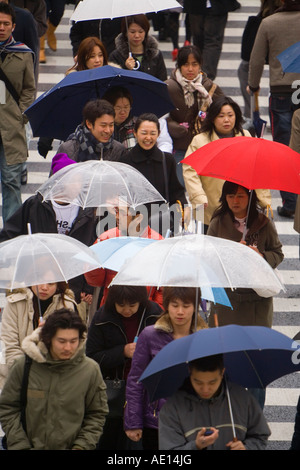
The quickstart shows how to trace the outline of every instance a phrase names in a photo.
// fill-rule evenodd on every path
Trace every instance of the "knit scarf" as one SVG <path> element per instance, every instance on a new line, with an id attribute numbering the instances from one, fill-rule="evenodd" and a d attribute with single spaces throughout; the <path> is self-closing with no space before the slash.
<path id="1" fill-rule="evenodd" d="M 107 149 L 111 148 L 113 141 L 112 136 L 107 143 L 103 143 L 98 141 L 91 133 L 85 125 L 79 124 L 75 130 L 74 135 L 80 146 L 79 161 L 95 160 L 99 158 L 98 156 L 100 153 L 100 159 L 103 160 L 103 152 Z"/>
<path id="2" fill-rule="evenodd" d="M 0 53 L 5 52 L 5 53 L 16 52 L 29 52 L 33 53 L 33 51 L 26 45 L 24 43 L 15 41 L 12 35 L 7 39 L 7 40 L 2 43 L 0 43 Z"/>
<path id="3" fill-rule="evenodd" d="M 185 103 L 189 108 L 193 106 L 194 102 L 194 92 L 197 92 L 198 108 L 200 109 L 204 104 L 211 105 L 212 100 L 208 92 L 202 84 L 202 72 L 193 80 L 188 80 L 183 77 L 179 69 L 176 69 L 175 74 L 176 80 L 181 86 L 183 90 Z"/>

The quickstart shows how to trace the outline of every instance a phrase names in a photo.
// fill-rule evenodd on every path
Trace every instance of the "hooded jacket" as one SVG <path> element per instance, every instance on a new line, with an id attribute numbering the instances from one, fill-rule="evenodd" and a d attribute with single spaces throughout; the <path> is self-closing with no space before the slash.
<path id="1" fill-rule="evenodd" d="M 7 375 L 8 371 L 12 366 L 15 360 L 23 354 L 21 347 L 22 341 L 34 331 L 33 322 L 34 313 L 33 304 L 33 294 L 32 290 L 28 288 L 14 290 L 11 294 L 6 297 L 6 304 L 2 314 L 1 337 L 1 353 L 0 376 L 1 382 Z M 72 310 L 76 310 L 76 305 L 73 292 L 67 289 L 65 296 L 65 302 L 63 303 L 62 298 L 60 294 L 55 294 L 52 299 L 51 303 L 44 312 L 43 319 L 45 319 L 55 311 L 64 307 Z"/>
<path id="2" fill-rule="evenodd" d="M 26 417 L 27 433 L 25 433 L 20 422 L 20 391 L 25 359 L 21 357 L 14 365 L 8 380 L 3 388 L 0 399 L 0 417 L 1 425 L 7 437 L 8 450 L 69 450 L 73 449 L 88 450 L 94 450 L 101 435 L 108 410 L 105 385 L 98 366 L 92 359 L 85 357 L 83 340 L 73 357 L 68 360 L 53 360 L 44 343 L 40 342 L 40 327 L 23 341 L 22 347 L 24 351 L 33 361 L 30 369 L 27 396 Z"/>
<path id="3" fill-rule="evenodd" d="M 149 397 L 143 385 L 139 380 L 140 377 L 147 366 L 153 358 L 165 345 L 174 340 L 173 335 L 173 328 L 168 314 L 166 312 L 156 321 L 155 325 L 146 327 L 141 333 L 138 339 L 129 374 L 127 379 L 126 394 L 126 401 L 124 417 L 124 430 L 150 428 L 158 429 L 158 417 L 159 411 L 165 401 L 166 400 L 162 399 L 150 403 Z M 199 314 L 198 319 L 197 330 L 207 328 L 207 325 Z"/>
<path id="4" fill-rule="evenodd" d="M 219 430 L 219 436 L 213 445 L 207 447 L 208 450 L 227 450 L 226 444 L 233 439 L 232 423 L 230 417 L 229 406 L 224 383 L 222 383 L 220 393 L 211 399 L 207 400 L 201 399 L 190 387 L 180 390 L 167 400 L 160 412 L 159 421 L 159 450 L 197 450 L 195 443 L 197 433 L 204 427 L 214 427 Z M 242 441 L 247 450 L 262 450 L 266 448 L 267 440 L 271 433 L 257 400 L 244 388 L 231 382 L 227 383 L 231 402 L 236 435 L 238 440 Z"/>
<path id="5" fill-rule="evenodd" d="M 162 53 L 159 49 L 159 45 L 156 39 L 152 36 L 148 35 L 145 40 L 144 48 L 144 52 L 140 67 L 138 71 L 144 72 L 154 76 L 159 79 L 163 81 L 167 80 L 167 72 Z M 121 68 L 126 69 L 125 63 L 129 55 L 129 50 L 128 41 L 121 32 L 116 38 L 115 41 L 116 48 L 109 56 L 109 62 L 115 63 L 121 67 Z"/>

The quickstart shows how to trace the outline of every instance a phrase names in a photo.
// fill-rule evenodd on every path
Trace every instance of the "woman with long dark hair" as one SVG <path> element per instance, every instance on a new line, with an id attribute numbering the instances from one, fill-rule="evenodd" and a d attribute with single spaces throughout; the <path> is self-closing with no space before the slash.
<path id="1" fill-rule="evenodd" d="M 123 286 L 113 285 L 108 290 L 108 294 L 105 302 L 95 314 L 92 320 L 88 333 L 86 348 L 86 354 L 98 363 L 102 374 L 103 378 L 113 380 L 117 378 L 126 381 L 131 365 L 132 358 L 136 347 L 136 337 L 145 327 L 154 323 L 162 310 L 155 302 L 148 300 L 147 287 L 137 286 Z M 108 414 L 103 433 L 99 443 L 99 450 L 121 450 L 128 449 L 130 442 L 123 430 L 123 416 L 113 416 Z"/>
<path id="2" fill-rule="evenodd" d="M 234 183 L 226 181 L 223 186 L 222 193 L 220 199 L 220 205 L 214 213 L 211 220 L 207 233 L 209 235 L 228 239 L 246 244 L 249 248 L 254 250 L 268 262 L 272 268 L 276 268 L 283 259 L 282 245 L 279 239 L 276 229 L 272 220 L 265 216 L 259 208 L 256 193 Z M 215 313 L 217 313 L 219 325 L 231 324 L 232 323 L 243 325 L 255 325 L 271 327 L 272 325 L 273 306 L 272 297 L 261 297 L 251 289 L 236 289 L 232 291 L 228 289 L 228 293 L 233 309 L 219 305 L 212 305 L 211 310 Z M 210 326 L 214 326 L 210 318 Z"/>

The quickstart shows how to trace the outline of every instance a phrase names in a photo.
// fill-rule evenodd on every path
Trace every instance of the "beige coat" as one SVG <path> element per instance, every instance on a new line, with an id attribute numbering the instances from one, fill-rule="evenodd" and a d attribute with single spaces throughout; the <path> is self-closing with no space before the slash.
<path id="1" fill-rule="evenodd" d="M 300 153 L 300 109 L 298 109 L 293 113 L 292 123 L 291 136 L 289 146 L 295 151 L 299 153 Z M 294 229 L 299 233 L 300 233 L 300 196 L 298 195 L 297 203 L 295 213 L 294 225 Z"/>
<path id="2" fill-rule="evenodd" d="M 2 354 L 0 366 L 0 388 L 4 381 L 8 372 L 16 359 L 24 354 L 21 348 L 22 340 L 33 332 L 33 318 L 34 314 L 33 305 L 33 293 L 28 287 L 23 289 L 17 289 L 11 294 L 7 296 L 5 305 L 2 316 L 1 335 L 1 350 Z M 65 298 L 65 306 L 59 294 L 53 295 L 53 301 L 44 313 L 43 318 L 45 319 L 56 310 L 65 307 L 74 310 L 76 305 L 75 301 L 73 297 L 72 291 L 67 291 Z"/>
<path id="3" fill-rule="evenodd" d="M 35 97 L 35 82 L 33 60 L 31 52 L 14 52 L 8 54 L 3 63 L 0 57 L 0 67 L 3 71 L 14 87 L 19 96 L 19 106 L 9 92 L 6 89 L 6 95 L 5 104 L 0 104 L 0 132 L 4 149 L 5 157 L 8 165 L 18 164 L 26 161 L 28 154 L 25 126 L 27 119 L 22 113 L 31 105 Z"/>
<path id="4" fill-rule="evenodd" d="M 219 201 L 221 194 L 224 180 L 220 179 L 198 175 L 194 169 L 188 165 L 183 164 L 183 175 L 190 202 L 194 210 L 201 205 L 208 204 L 204 209 L 204 224 L 209 225 L 213 213 L 219 205 Z M 198 149 L 211 142 L 220 139 L 214 131 L 211 139 L 207 133 L 201 133 L 195 136 L 189 146 L 185 155 L 186 157 Z M 271 205 L 271 192 L 267 189 L 260 189 L 256 191 L 261 207 L 264 208 Z M 251 134 L 246 130 L 244 130 L 244 135 L 251 138 Z M 243 134 L 240 133 L 235 136 L 240 136 Z"/>

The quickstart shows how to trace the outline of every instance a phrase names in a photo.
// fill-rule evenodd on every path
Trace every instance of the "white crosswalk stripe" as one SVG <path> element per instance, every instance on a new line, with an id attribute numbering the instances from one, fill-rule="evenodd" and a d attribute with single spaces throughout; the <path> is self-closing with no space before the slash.
<path id="1" fill-rule="evenodd" d="M 290 219 L 283 220 L 278 218 L 276 211 L 277 206 L 281 203 L 279 191 L 272 191 L 272 204 L 275 224 L 282 242 L 285 258 L 279 269 L 287 289 L 287 293 L 282 293 L 274 299 L 274 328 L 292 338 L 300 329 L 300 323 L 299 319 L 300 303 L 299 287 L 300 281 L 299 258 L 299 235 L 293 230 L 293 223 Z M 264 411 L 272 432 L 267 449 L 289 449 L 293 430 L 296 407 L 299 395 L 299 373 L 279 379 L 267 388 L 266 403 Z M 237 72 L 240 62 L 241 39 L 246 21 L 250 15 L 256 15 L 260 6 L 260 0 L 240 0 L 241 9 L 229 14 L 216 82 L 230 96 L 243 108 L 243 101 L 237 76 Z M 69 33 L 70 29 L 69 18 L 72 12 L 72 6 L 68 5 L 63 19 L 56 31 L 58 42 L 57 52 L 52 52 L 47 48 L 47 63 L 40 66 L 38 90 L 38 96 L 62 79 L 67 68 L 71 66 L 73 62 Z M 37 139 L 32 139 L 28 164 L 28 184 L 22 188 L 22 197 L 23 201 L 33 194 L 39 186 L 48 176 L 51 159 L 59 142 L 54 141 L 54 150 L 49 152 L 46 161 L 37 153 Z M 261 117 L 267 120 L 269 127 L 268 106 L 268 67 L 265 68 L 262 80 L 259 100 Z M 164 54 L 166 65 L 169 72 L 175 65 L 171 58 L 172 42 L 160 42 L 160 47 Z M 182 21 L 180 28 L 180 45 L 184 45 L 185 29 Z M 271 139 L 269 129 L 265 138 Z M 3 306 L 4 295 L 0 299 L 1 306 Z M 156 38 L 158 33 L 151 31 Z"/>

